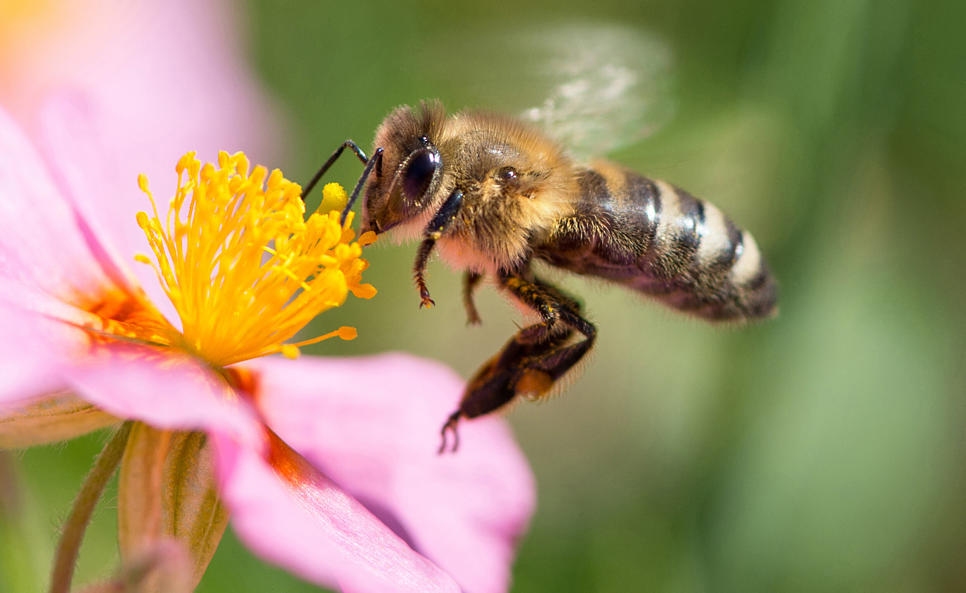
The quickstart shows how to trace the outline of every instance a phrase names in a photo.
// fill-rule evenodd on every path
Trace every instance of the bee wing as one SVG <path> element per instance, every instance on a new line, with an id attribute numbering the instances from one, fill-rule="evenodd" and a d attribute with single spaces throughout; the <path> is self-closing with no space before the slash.
<path id="1" fill-rule="evenodd" d="M 672 52 L 660 38 L 646 30 L 613 24 L 580 23 L 569 25 L 546 25 L 494 33 L 463 36 L 446 51 L 448 82 L 463 86 L 474 95 L 468 103 L 513 113 L 543 129 L 579 158 L 600 155 L 631 145 L 649 136 L 670 120 L 674 111 L 672 96 Z"/>
<path id="2" fill-rule="evenodd" d="M 578 156 L 600 155 L 635 143 L 651 135 L 673 116 L 673 103 L 671 99 L 671 51 L 657 37 L 640 30 L 619 26 L 589 26 L 583 25 L 548 31 L 530 39 L 536 53 L 547 57 L 544 78 L 549 85 L 547 96 L 541 103 L 523 110 L 522 117 L 543 127 Z"/>

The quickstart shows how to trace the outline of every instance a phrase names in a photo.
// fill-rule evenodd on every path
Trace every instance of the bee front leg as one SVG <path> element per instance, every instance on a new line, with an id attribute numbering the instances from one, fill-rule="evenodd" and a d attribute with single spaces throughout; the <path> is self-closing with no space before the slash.
<path id="1" fill-rule="evenodd" d="M 425 271 L 428 261 L 439 235 L 435 236 L 429 236 L 424 239 L 419 248 L 413 270 L 414 278 L 415 283 L 420 294 L 420 308 L 431 308 L 436 304 L 431 297 L 425 279 Z"/>
<path id="2" fill-rule="evenodd" d="M 462 203 L 463 193 L 460 189 L 455 189 L 444 202 L 424 231 L 423 235 L 424 239 L 420 245 L 414 265 L 413 271 L 415 283 L 419 291 L 421 300 L 420 307 L 431 307 L 436 304 L 431 298 L 425 279 L 425 270 L 430 256 L 435 246 L 436 241 L 441 238 L 444 232 L 451 227 L 458 213 Z"/>
<path id="3" fill-rule="evenodd" d="M 452 433 L 454 440 L 451 450 L 455 451 L 458 446 L 457 424 L 461 418 L 473 418 L 493 412 L 519 396 L 536 400 L 547 395 L 557 380 L 567 373 L 591 348 L 596 338 L 596 328 L 579 314 L 579 304 L 552 286 L 516 275 L 505 274 L 500 277 L 501 286 L 539 314 L 543 320 L 522 329 L 506 343 L 502 350 L 481 367 L 468 383 L 459 407 L 447 420 L 441 431 L 442 443 L 439 452 L 446 452 L 448 433 Z M 584 338 L 576 342 L 570 341 L 576 332 Z"/>

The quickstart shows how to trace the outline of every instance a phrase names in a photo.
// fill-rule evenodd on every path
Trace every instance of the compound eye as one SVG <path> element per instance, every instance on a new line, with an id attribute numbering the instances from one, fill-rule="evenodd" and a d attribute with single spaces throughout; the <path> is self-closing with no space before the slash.
<path id="1" fill-rule="evenodd" d="M 506 183 L 512 183 L 516 182 L 518 178 L 518 174 L 515 168 L 509 166 L 505 166 L 500 168 L 497 172 L 497 177 L 502 181 Z"/>
<path id="2" fill-rule="evenodd" d="M 440 158 L 438 153 L 432 150 L 423 148 L 417 151 L 411 156 L 403 177 L 402 189 L 406 197 L 412 200 L 416 200 L 420 198 L 427 192 L 435 174 L 440 165 Z"/>

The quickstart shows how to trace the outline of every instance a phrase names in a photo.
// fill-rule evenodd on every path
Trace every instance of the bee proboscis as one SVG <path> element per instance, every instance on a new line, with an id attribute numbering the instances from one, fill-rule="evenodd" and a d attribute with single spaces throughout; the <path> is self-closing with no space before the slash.
<path id="1" fill-rule="evenodd" d="M 651 179 L 606 160 L 576 163 L 547 134 L 515 118 L 473 110 L 448 116 L 439 102 L 423 102 L 416 108 L 405 106 L 395 109 L 379 126 L 371 159 L 353 141 L 346 141 L 321 168 L 310 188 L 348 146 L 366 166 L 345 211 L 364 188 L 362 229 L 382 233 L 390 230 L 421 238 L 413 270 L 421 306 L 433 305 L 424 275 L 429 256 L 437 249 L 450 264 L 465 271 L 464 301 L 469 322 L 480 322 L 472 296 L 481 279 L 490 278 L 503 291 L 539 316 L 539 321 L 518 331 L 469 381 L 458 407 L 443 424 L 440 452 L 447 450 L 447 433 L 453 434 L 452 451 L 458 447 L 457 422 L 491 413 L 517 398 L 540 399 L 592 348 L 598 331 L 583 315 L 577 300 L 536 276 L 531 266 L 535 260 L 581 275 L 600 278 L 646 294 L 674 308 L 708 320 L 740 322 L 772 316 L 776 310 L 777 287 L 753 237 L 737 226 L 715 206 L 663 181 Z"/>

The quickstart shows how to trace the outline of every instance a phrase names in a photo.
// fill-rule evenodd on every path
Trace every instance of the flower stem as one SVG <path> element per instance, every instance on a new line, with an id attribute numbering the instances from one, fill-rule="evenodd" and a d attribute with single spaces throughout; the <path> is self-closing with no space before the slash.
<path id="1" fill-rule="evenodd" d="M 106 485 L 116 470 L 123 455 L 131 429 L 132 422 L 128 421 L 123 423 L 95 460 L 94 465 L 86 477 L 82 486 L 74 501 L 71 511 L 64 525 L 62 534 L 57 547 L 51 579 L 49 593 L 69 593 L 72 578 L 83 537 L 87 526 Z"/>

